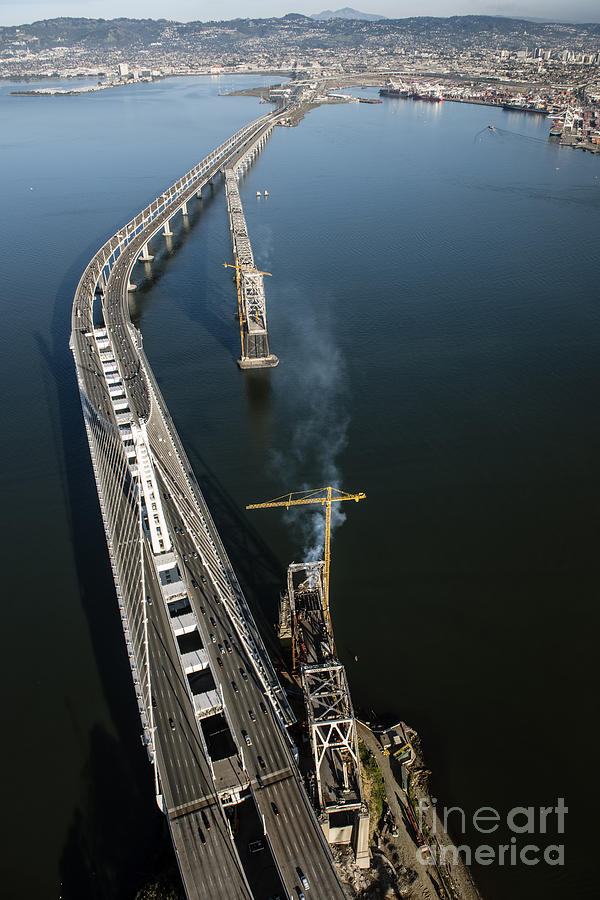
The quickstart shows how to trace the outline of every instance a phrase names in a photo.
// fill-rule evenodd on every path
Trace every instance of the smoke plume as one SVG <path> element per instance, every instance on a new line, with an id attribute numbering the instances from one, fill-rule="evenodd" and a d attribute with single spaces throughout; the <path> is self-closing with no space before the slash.
<path id="1" fill-rule="evenodd" d="M 347 375 L 343 357 L 335 341 L 332 327 L 322 306 L 317 315 L 305 312 L 300 316 L 296 313 L 293 322 L 295 348 L 293 358 L 282 361 L 278 386 L 279 399 L 288 407 L 286 419 L 293 424 L 285 447 L 274 455 L 274 467 L 283 491 L 314 490 L 330 485 L 343 488 L 338 458 L 346 445 L 349 420 Z M 292 507 L 285 513 L 284 521 L 299 533 L 303 547 L 302 562 L 323 559 L 325 534 L 325 508 L 315 505 L 304 507 Z M 332 532 L 346 520 L 340 504 L 332 504 Z"/>

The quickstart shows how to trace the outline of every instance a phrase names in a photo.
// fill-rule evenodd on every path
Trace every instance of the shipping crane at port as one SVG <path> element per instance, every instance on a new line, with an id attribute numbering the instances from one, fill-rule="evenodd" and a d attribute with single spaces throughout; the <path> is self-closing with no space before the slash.
<path id="1" fill-rule="evenodd" d="M 246 510 L 282 507 L 288 509 L 292 506 L 315 504 L 320 504 L 325 507 L 325 534 L 324 557 L 325 568 L 324 601 L 324 613 L 328 620 L 330 619 L 329 606 L 329 593 L 331 546 L 331 511 L 332 503 L 353 500 L 357 502 L 366 498 L 366 494 L 361 492 L 353 494 L 344 492 L 332 486 L 328 486 L 319 490 L 294 492 L 267 502 L 247 505 Z"/>
<path id="2" fill-rule="evenodd" d="M 262 275 L 272 276 L 272 273 L 259 270 L 251 266 L 239 265 L 237 261 L 233 264 L 223 262 L 223 267 L 235 268 L 236 272 L 235 276 L 237 293 L 238 307 L 238 315 L 240 327 L 241 351 L 241 358 L 244 359 L 244 337 L 243 326 L 244 316 L 242 308 L 243 305 L 242 298 L 240 278 L 240 271 L 246 271 Z"/>

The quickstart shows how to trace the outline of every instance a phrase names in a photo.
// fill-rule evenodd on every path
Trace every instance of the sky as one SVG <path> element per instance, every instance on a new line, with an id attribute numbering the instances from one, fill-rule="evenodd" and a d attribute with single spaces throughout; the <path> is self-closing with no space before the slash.
<path id="1" fill-rule="evenodd" d="M 600 22 L 600 2 L 593 0 L 472 0 L 406 0 L 336 0 L 329 5 L 320 5 L 321 0 L 230 0 L 115 0 L 0 0 L 0 25 L 16 25 L 59 16 L 99 18 L 109 19 L 121 16 L 133 18 L 165 18 L 183 22 L 195 20 L 207 21 L 246 17 L 255 18 L 284 15 L 289 12 L 310 14 L 345 6 L 394 18 L 418 15 L 446 16 L 472 14 L 536 17 L 558 21 L 585 22 Z"/>

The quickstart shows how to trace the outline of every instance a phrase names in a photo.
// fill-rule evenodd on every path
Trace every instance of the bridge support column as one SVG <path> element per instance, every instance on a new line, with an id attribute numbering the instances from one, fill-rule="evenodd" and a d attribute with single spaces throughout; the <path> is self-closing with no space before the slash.
<path id="1" fill-rule="evenodd" d="M 182 214 L 183 216 L 187 216 L 188 214 L 187 200 L 182 204 L 181 208 Z"/>
<path id="2" fill-rule="evenodd" d="M 355 823 L 355 853 L 356 863 L 358 868 L 369 868 L 370 864 L 369 839 L 369 829 L 370 817 L 368 809 L 365 807 L 358 811 Z"/>
<path id="3" fill-rule="evenodd" d="M 133 292 L 137 290 L 137 286 L 129 280 L 127 286 L 127 291 L 129 292 Z"/>
<path id="4" fill-rule="evenodd" d="M 196 193 L 196 195 L 197 199 L 201 200 L 202 198 L 202 189 L 203 188 L 199 187 Z"/>
<path id="5" fill-rule="evenodd" d="M 141 252 L 138 258 L 141 261 L 146 262 L 150 262 L 155 258 L 149 253 L 148 246 L 147 242 L 143 247 Z"/>
<path id="6" fill-rule="evenodd" d="M 172 236 L 173 233 L 170 228 L 170 222 L 171 221 L 167 220 L 164 226 L 163 233 L 165 237 L 170 236 Z"/>

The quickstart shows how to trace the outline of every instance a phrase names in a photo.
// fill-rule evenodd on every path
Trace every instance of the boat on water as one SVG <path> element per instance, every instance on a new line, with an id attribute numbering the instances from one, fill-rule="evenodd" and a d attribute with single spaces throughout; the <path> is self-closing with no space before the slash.
<path id="1" fill-rule="evenodd" d="M 394 97 L 408 99 L 411 94 L 411 88 L 402 82 L 395 82 L 390 79 L 383 88 L 382 87 L 379 91 L 380 96 Z"/>
<path id="2" fill-rule="evenodd" d="M 507 111 L 514 111 L 547 115 L 548 111 L 547 107 L 541 102 L 531 101 L 527 101 L 525 97 L 515 97 L 511 100 L 507 101 L 502 104 L 502 108 Z"/>
<path id="3" fill-rule="evenodd" d="M 560 119 L 555 119 L 551 124 L 549 135 L 553 137 L 560 137 L 563 132 L 564 123 Z"/>

